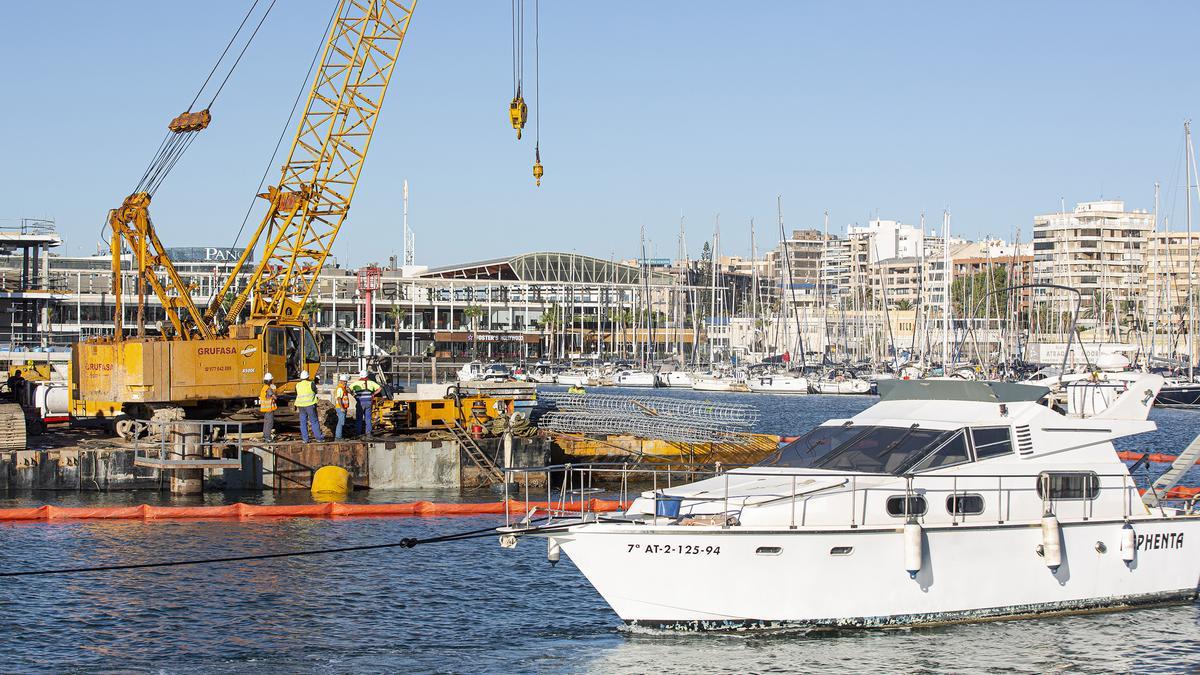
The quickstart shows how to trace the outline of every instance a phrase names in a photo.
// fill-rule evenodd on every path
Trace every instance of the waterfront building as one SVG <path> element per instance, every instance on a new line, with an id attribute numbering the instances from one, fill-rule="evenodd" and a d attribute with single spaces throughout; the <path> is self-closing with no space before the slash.
<path id="1" fill-rule="evenodd" d="M 1081 324 L 1092 328 L 1106 327 L 1124 311 L 1124 306 L 1142 299 L 1147 282 L 1146 253 L 1149 238 L 1154 229 L 1153 215 L 1145 210 L 1127 211 L 1122 200 L 1080 202 L 1072 211 L 1039 215 L 1034 218 L 1033 246 L 1034 250 L 1034 280 L 1038 283 L 1057 284 L 1077 289 L 1081 294 Z M 1057 315 L 1073 310 L 1074 299 L 1063 293 L 1051 294 L 1048 289 L 1036 289 L 1035 297 L 1039 303 L 1049 304 L 1048 312 Z"/>

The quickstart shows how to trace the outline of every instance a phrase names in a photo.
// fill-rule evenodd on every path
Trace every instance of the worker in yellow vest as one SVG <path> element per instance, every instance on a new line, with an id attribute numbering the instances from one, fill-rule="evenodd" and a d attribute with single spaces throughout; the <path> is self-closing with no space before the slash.
<path id="1" fill-rule="evenodd" d="M 367 370 L 362 370 L 359 379 L 351 384 L 350 388 L 354 395 L 357 404 L 358 428 L 359 434 L 369 438 L 373 438 L 372 417 L 373 398 L 381 392 L 381 385 L 370 379 Z"/>
<path id="2" fill-rule="evenodd" d="M 337 416 L 337 422 L 335 430 L 335 439 L 342 440 L 346 417 L 353 398 L 349 384 L 349 375 L 344 373 L 339 376 L 338 381 L 333 393 L 332 399 Z"/>
<path id="3" fill-rule="evenodd" d="M 272 442 L 274 414 L 278 407 L 277 402 L 277 393 L 275 385 L 273 383 L 273 376 L 269 371 L 263 375 L 263 383 L 258 401 L 260 407 L 260 411 L 263 415 L 264 419 L 263 424 L 263 442 Z"/>
<path id="4" fill-rule="evenodd" d="M 324 441 L 316 411 L 317 396 L 314 383 L 309 378 L 308 370 L 303 370 L 300 375 L 300 379 L 296 385 L 296 395 L 295 404 L 299 411 L 300 417 L 300 430 L 303 443 L 309 443 L 309 424 L 311 423 L 312 435 L 318 443 Z"/>

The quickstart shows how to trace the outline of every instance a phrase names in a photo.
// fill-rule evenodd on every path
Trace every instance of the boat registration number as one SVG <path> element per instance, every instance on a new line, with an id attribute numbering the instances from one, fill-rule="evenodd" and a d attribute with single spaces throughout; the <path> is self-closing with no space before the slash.
<path id="1" fill-rule="evenodd" d="M 651 544 L 629 543 L 627 553 L 636 553 L 685 556 L 690 555 L 720 555 L 720 546 L 679 545 L 665 544 Z"/>

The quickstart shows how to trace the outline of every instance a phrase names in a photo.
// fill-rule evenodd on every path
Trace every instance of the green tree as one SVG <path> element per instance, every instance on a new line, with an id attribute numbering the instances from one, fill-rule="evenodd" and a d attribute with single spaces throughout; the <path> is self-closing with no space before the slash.
<path id="1" fill-rule="evenodd" d="M 994 293 L 988 301 L 984 299 L 990 292 L 999 291 L 1008 286 L 1008 271 L 1005 266 L 997 265 L 990 270 L 991 277 L 989 281 L 989 272 L 985 270 L 975 274 L 954 278 L 952 285 L 951 296 L 953 300 L 955 314 L 960 317 L 973 314 L 980 318 L 991 318 L 1003 316 L 1007 299 L 1004 293 Z"/>
<path id="2" fill-rule="evenodd" d="M 550 337 L 549 343 L 550 347 L 549 351 L 552 358 L 556 355 L 555 340 L 556 324 L 561 320 L 562 312 L 556 303 L 552 303 L 551 305 L 542 311 L 538 321 L 540 330 L 544 333 L 549 327 Z"/>
<path id="3" fill-rule="evenodd" d="M 900 299 L 895 303 L 894 308 L 900 311 L 908 311 L 913 309 L 913 304 L 910 300 L 906 299 Z"/>
<path id="4" fill-rule="evenodd" d="M 463 309 L 463 315 L 470 325 L 472 340 L 472 354 L 473 358 L 478 358 L 478 323 L 484 312 L 483 308 L 477 305 L 470 305 Z"/>

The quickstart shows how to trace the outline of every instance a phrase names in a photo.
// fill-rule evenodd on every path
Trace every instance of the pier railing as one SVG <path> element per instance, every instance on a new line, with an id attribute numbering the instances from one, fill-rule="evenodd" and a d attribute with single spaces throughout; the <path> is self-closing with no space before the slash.
<path id="1" fill-rule="evenodd" d="M 535 514 L 544 514 L 548 520 L 613 518 L 628 509 L 634 499 L 645 496 L 654 500 L 654 523 L 678 523 L 680 503 L 720 503 L 720 509 L 704 511 L 713 525 L 738 526 L 743 508 L 768 505 L 788 504 L 787 528 L 794 529 L 809 526 L 847 526 L 852 528 L 889 524 L 878 516 L 885 512 L 901 524 L 910 517 L 941 525 L 982 524 L 1032 520 L 1048 512 L 1069 523 L 1100 518 L 1128 518 L 1146 511 L 1141 500 L 1141 489 L 1129 473 L 1061 472 L 1083 477 L 1078 487 L 1067 490 L 1081 490 L 1083 497 L 1055 497 L 1049 486 L 1050 473 L 1026 474 L 910 474 L 899 476 L 800 469 L 783 473 L 715 465 L 661 466 L 620 463 L 590 463 L 505 468 L 506 525 L 518 526 Z M 832 518 L 824 511 L 817 523 L 809 512 L 809 501 L 836 494 L 849 495 L 846 513 Z M 723 486 L 711 488 L 708 495 L 672 495 L 665 492 L 677 486 L 716 476 L 724 479 Z M 777 493 L 731 490 L 730 481 L 758 477 L 775 478 Z M 1168 494 L 1162 501 L 1177 504 L 1187 514 L 1200 515 L 1200 493 L 1184 495 Z M 903 512 L 895 514 L 884 511 L 888 498 L 903 497 Z M 545 491 L 530 488 L 530 475 L 544 476 Z M 977 511 L 959 500 L 980 497 L 984 507 Z M 910 506 L 919 502 L 917 498 L 924 499 L 922 513 L 909 513 Z M 1116 512 L 1110 495 L 1119 494 L 1121 512 Z M 1162 505 L 1149 510 L 1167 516 L 1167 508 Z M 612 499 L 622 504 L 617 514 L 612 514 Z M 825 483 L 814 488 L 807 480 Z M 522 512 L 516 513 L 516 504 L 524 504 Z M 636 517 L 649 520 L 646 513 Z"/>

